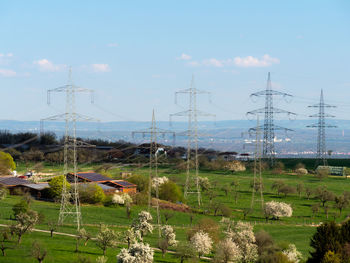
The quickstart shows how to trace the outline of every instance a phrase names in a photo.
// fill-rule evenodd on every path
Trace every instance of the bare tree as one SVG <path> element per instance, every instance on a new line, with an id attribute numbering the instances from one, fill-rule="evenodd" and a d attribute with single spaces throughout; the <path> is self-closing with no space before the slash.
<path id="1" fill-rule="evenodd" d="M 39 263 L 43 262 L 47 254 L 47 250 L 42 247 L 37 241 L 34 241 L 32 247 L 32 257 L 34 257 Z"/>

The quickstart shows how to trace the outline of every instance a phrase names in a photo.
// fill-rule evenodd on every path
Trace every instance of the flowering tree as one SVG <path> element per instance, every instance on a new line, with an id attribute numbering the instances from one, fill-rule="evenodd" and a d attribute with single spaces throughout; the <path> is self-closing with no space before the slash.
<path id="1" fill-rule="evenodd" d="M 166 252 L 169 246 L 177 246 L 176 235 L 172 227 L 168 225 L 165 225 L 161 227 L 161 235 L 162 239 L 159 244 L 159 246 L 162 251 L 163 257 Z"/>
<path id="2" fill-rule="evenodd" d="M 239 247 L 231 239 L 227 238 L 226 238 L 218 244 L 216 252 L 215 257 L 216 262 L 221 262 L 225 263 L 232 262 L 237 262 L 241 260 L 242 259 L 242 255 Z"/>
<path id="3" fill-rule="evenodd" d="M 191 242 L 196 252 L 198 253 L 199 257 L 199 259 L 202 255 L 207 254 L 211 251 L 213 242 L 211 238 L 209 237 L 208 233 L 201 231 L 199 231 L 195 233 L 191 239 Z"/>
<path id="4" fill-rule="evenodd" d="M 268 218 L 272 216 L 274 218 L 278 219 L 281 217 L 291 217 L 293 212 L 293 211 L 290 205 L 285 203 L 281 202 L 270 201 L 265 204 L 265 214 L 267 221 L 268 219 Z"/>
<path id="5" fill-rule="evenodd" d="M 112 199 L 112 203 L 115 204 L 124 205 L 128 205 L 132 203 L 132 198 L 128 195 L 130 194 L 125 193 L 119 194 L 117 193 L 113 195 Z"/>
<path id="6" fill-rule="evenodd" d="M 302 254 L 299 252 L 294 244 L 289 244 L 288 248 L 282 251 L 283 254 L 287 256 L 290 261 L 295 263 L 299 263 L 300 260 L 302 260 Z"/>
<path id="7" fill-rule="evenodd" d="M 133 221 L 132 226 L 135 230 L 135 231 L 139 231 L 141 235 L 141 240 L 143 240 L 143 238 L 146 234 L 151 233 L 152 233 L 153 229 L 153 227 L 150 223 L 153 219 L 150 213 L 146 211 L 142 211 L 138 214 L 138 218 Z"/>
<path id="8" fill-rule="evenodd" d="M 164 177 L 156 177 L 152 179 L 152 188 L 154 188 L 154 190 L 157 186 L 159 187 L 163 184 L 168 182 L 169 180 L 168 178 L 163 176 Z"/>
<path id="9" fill-rule="evenodd" d="M 225 233 L 226 233 L 226 237 L 232 241 L 239 248 L 242 262 L 254 262 L 257 260 L 258 256 L 258 248 L 256 244 L 255 243 L 255 236 L 254 234 L 252 225 L 248 223 L 242 222 L 238 222 L 235 224 L 230 224 L 230 226 Z"/>
<path id="10" fill-rule="evenodd" d="M 30 232 L 38 221 L 39 217 L 37 212 L 31 210 L 25 213 L 22 212 L 17 215 L 16 218 L 17 223 L 16 224 L 11 226 L 11 231 L 17 235 L 18 237 L 18 245 L 21 241 L 22 236 L 27 232 Z"/>
<path id="11" fill-rule="evenodd" d="M 154 252 L 153 252 L 152 248 L 150 248 L 149 244 L 139 243 L 135 243 L 131 245 L 129 249 L 127 249 L 123 248 L 119 254 L 117 256 L 117 262 L 120 263 L 149 263 L 153 262 L 153 256 Z"/>
<path id="12" fill-rule="evenodd" d="M 107 248 L 116 246 L 117 242 L 116 243 L 117 238 L 117 234 L 114 231 L 103 225 L 102 224 L 101 229 L 96 238 L 96 242 L 97 246 L 101 248 L 103 251 L 103 255 L 105 256 Z"/>
<path id="13" fill-rule="evenodd" d="M 141 240 L 141 235 L 140 231 L 133 229 L 135 228 L 129 228 L 124 234 L 124 241 L 128 243 L 128 249 L 129 249 L 131 244 L 135 243 L 139 240 Z"/>

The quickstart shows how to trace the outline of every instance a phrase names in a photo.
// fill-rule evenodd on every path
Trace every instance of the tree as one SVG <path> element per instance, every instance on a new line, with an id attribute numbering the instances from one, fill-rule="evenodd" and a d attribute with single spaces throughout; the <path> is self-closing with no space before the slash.
<path id="1" fill-rule="evenodd" d="M 76 238 L 76 247 L 75 252 L 79 252 L 79 244 L 81 240 L 85 240 L 84 245 L 85 246 L 86 246 L 88 241 L 92 238 L 91 234 L 90 234 L 83 228 L 79 230 Z"/>
<path id="2" fill-rule="evenodd" d="M 177 246 L 176 235 L 172 227 L 168 225 L 165 225 L 161 227 L 161 235 L 162 239 L 160 243 L 160 248 L 162 251 L 163 257 L 166 252 L 169 246 Z"/>
<path id="3" fill-rule="evenodd" d="M 291 217 L 293 211 L 290 205 L 285 203 L 281 202 L 270 201 L 265 204 L 265 215 L 267 218 L 267 219 L 271 216 L 276 219 L 278 219 L 281 217 Z"/>
<path id="4" fill-rule="evenodd" d="M 230 186 L 226 185 L 222 187 L 222 191 L 224 191 L 226 198 L 228 195 L 231 191 L 231 190 Z"/>
<path id="5" fill-rule="evenodd" d="M 0 151 L 0 175 L 7 175 L 11 173 L 12 171 L 16 169 L 16 165 L 12 157 L 9 153 L 6 153 L 2 151 Z"/>
<path id="6" fill-rule="evenodd" d="M 165 219 L 165 223 L 167 224 L 169 219 L 173 217 L 175 214 L 174 212 L 166 210 L 164 210 L 163 213 Z"/>
<path id="7" fill-rule="evenodd" d="M 301 195 L 304 189 L 304 185 L 302 183 L 298 183 L 296 187 L 297 192 L 299 196 L 300 198 L 301 196 Z"/>
<path id="8" fill-rule="evenodd" d="M 314 192 L 312 188 L 308 187 L 305 188 L 305 193 L 308 200 L 310 199 L 310 197 L 313 193 Z"/>
<path id="9" fill-rule="evenodd" d="M 312 213 L 312 217 L 316 217 L 314 216 L 318 213 L 320 205 L 317 203 L 311 206 Z"/>
<path id="10" fill-rule="evenodd" d="M 117 242 L 117 235 L 115 232 L 104 225 L 103 226 L 102 224 L 101 229 L 96 238 L 96 243 L 98 247 L 102 249 L 104 257 L 106 255 L 106 251 L 108 247 L 112 247 L 116 246 Z"/>
<path id="11" fill-rule="evenodd" d="M 32 245 L 32 252 L 31 250 L 32 257 L 34 257 L 39 263 L 43 262 L 47 254 L 47 250 L 43 248 L 41 244 L 36 241 L 34 241 Z"/>
<path id="12" fill-rule="evenodd" d="M 2 229 L 0 233 L 1 242 L 0 247 L 3 256 L 6 256 L 6 250 L 12 248 L 12 247 L 8 245 L 8 243 L 10 240 L 10 233 L 9 228 L 4 228 L 6 229 Z"/>
<path id="13" fill-rule="evenodd" d="M 307 263 L 319 263 L 323 261 L 324 256 L 328 251 L 332 251 L 336 253 L 341 250 L 342 245 L 341 244 L 341 240 L 342 238 L 340 232 L 340 227 L 334 222 L 326 222 L 317 227 L 316 232 L 312 237 L 310 242 L 310 246 L 315 250 L 309 253 L 311 257 L 307 260 Z"/>
<path id="14" fill-rule="evenodd" d="M 180 263 L 183 263 L 185 260 L 193 258 L 195 256 L 195 252 L 193 246 L 192 246 L 187 242 L 181 242 L 178 246 L 176 250 L 176 258 L 177 256 L 180 260 Z"/>
<path id="15" fill-rule="evenodd" d="M 322 263 L 342 263 L 341 255 L 337 254 L 339 253 L 335 253 L 332 251 L 327 251 L 327 252 L 324 256 L 322 260 Z"/>
<path id="16" fill-rule="evenodd" d="M 127 249 L 123 248 L 117 256 L 117 262 L 120 263 L 149 263 L 153 262 L 153 253 L 154 255 L 153 249 L 148 245 L 150 244 L 139 243 L 135 243 L 131 245 L 129 249 Z"/>
<path id="17" fill-rule="evenodd" d="M 25 213 L 19 213 L 16 217 L 16 224 L 11 226 L 11 232 L 15 233 L 18 237 L 17 243 L 20 244 L 22 236 L 27 232 L 31 231 L 34 227 L 38 220 L 38 213 L 30 210 Z"/>
<path id="18" fill-rule="evenodd" d="M 129 249 L 131 244 L 138 242 L 140 239 L 141 241 L 141 235 L 139 231 L 135 231 L 135 229 L 134 228 L 130 228 L 124 232 L 124 240 L 128 245 L 128 249 Z"/>
<path id="19" fill-rule="evenodd" d="M 146 211 L 142 211 L 138 214 L 138 218 L 133 220 L 132 227 L 136 230 L 134 231 L 139 231 L 141 235 L 141 240 L 143 240 L 143 238 L 146 234 L 151 233 L 152 233 L 153 229 L 153 227 L 151 224 L 151 222 L 153 219 L 150 213 Z"/>
<path id="20" fill-rule="evenodd" d="M 289 244 L 287 249 L 282 250 L 282 253 L 287 256 L 287 257 L 291 262 L 298 263 L 302 260 L 302 254 L 299 252 L 294 244 Z"/>
<path id="21" fill-rule="evenodd" d="M 18 214 L 22 213 L 25 213 L 29 211 L 29 206 L 28 202 L 25 201 L 27 200 L 21 199 L 20 201 L 13 206 L 12 210 L 14 214 L 15 218 Z"/>
<path id="22" fill-rule="evenodd" d="M 8 191 L 6 188 L 0 188 L 0 201 L 6 198 Z"/>
<path id="23" fill-rule="evenodd" d="M 285 186 L 285 182 L 282 180 L 277 180 L 275 181 L 274 181 L 271 187 L 272 190 L 276 190 L 277 195 L 281 194 L 280 193 L 280 189 L 284 186 Z"/>
<path id="24" fill-rule="evenodd" d="M 210 238 L 215 242 L 219 241 L 219 234 L 220 227 L 217 222 L 210 218 L 203 218 L 198 221 L 198 222 L 194 227 L 187 232 L 188 240 L 192 240 L 191 239 L 194 235 L 196 233 L 201 231 L 209 234 Z"/>
<path id="25" fill-rule="evenodd" d="M 201 188 L 201 192 L 202 191 L 204 192 L 209 190 L 210 188 L 210 182 L 208 178 L 206 177 L 198 177 L 199 181 L 199 184 Z"/>
<path id="26" fill-rule="evenodd" d="M 219 263 L 238 262 L 240 261 L 242 257 L 240 249 L 231 239 L 225 239 L 219 243 L 216 250 L 214 261 Z"/>
<path id="27" fill-rule="evenodd" d="M 197 232 L 196 232 L 191 239 L 191 243 L 195 250 L 198 253 L 199 259 L 202 255 L 207 254 L 211 251 L 213 242 L 211 238 L 209 237 L 208 233 L 201 231 Z"/>
<path id="28" fill-rule="evenodd" d="M 334 200 L 335 202 L 335 208 L 339 210 L 339 214 L 341 215 L 342 210 L 346 208 L 349 204 L 349 200 L 348 199 L 343 196 L 345 195 L 339 195 L 341 196 L 336 196 Z"/>
<path id="29" fill-rule="evenodd" d="M 48 227 L 50 232 L 50 236 L 53 237 L 53 232 L 56 231 L 57 227 L 57 223 L 54 221 L 49 221 L 48 223 Z"/>
<path id="30" fill-rule="evenodd" d="M 261 180 L 256 180 L 254 184 L 254 180 L 253 179 L 250 183 L 250 187 L 253 188 L 254 188 L 255 192 L 261 191 L 260 190 L 260 188 L 263 192 L 264 188 L 263 182 L 259 181 Z"/>
<path id="31" fill-rule="evenodd" d="M 281 187 L 279 191 L 287 197 L 288 194 L 292 194 L 296 193 L 296 191 L 295 187 L 287 185 L 285 185 Z"/>
<path id="32" fill-rule="evenodd" d="M 263 252 L 269 250 L 267 249 L 271 247 L 275 244 L 274 243 L 270 234 L 263 230 L 261 230 L 255 234 L 255 242 L 258 247 L 258 254 L 262 256 Z"/>
<path id="33" fill-rule="evenodd" d="M 172 181 L 168 181 L 160 186 L 159 191 L 159 198 L 165 200 L 173 202 L 183 201 L 183 195 L 181 191 L 180 187 L 173 182 Z"/>
<path id="34" fill-rule="evenodd" d="M 316 170 L 316 174 L 315 176 L 320 180 L 322 180 L 328 177 L 329 173 L 329 170 L 326 168 L 321 168 L 323 169 L 318 169 Z"/>
<path id="35" fill-rule="evenodd" d="M 137 185 L 137 190 L 141 192 L 144 191 L 148 192 L 149 179 L 146 176 L 142 175 L 133 175 L 132 177 L 128 178 L 128 181 L 136 185 Z"/>
<path id="36" fill-rule="evenodd" d="M 327 201 L 333 201 L 335 197 L 334 193 L 330 191 L 327 190 L 326 186 L 321 186 L 316 189 L 315 194 L 316 198 L 317 198 L 321 201 L 322 205 L 323 207 Z"/>
<path id="37" fill-rule="evenodd" d="M 51 179 L 51 181 L 49 181 L 50 190 L 50 195 L 54 198 L 60 198 L 61 196 L 62 191 L 63 187 L 63 182 L 65 181 L 67 188 L 67 190 L 69 190 L 71 186 L 70 185 L 67 181 L 65 176 L 63 175 L 59 176 L 57 176 Z"/>
<path id="38" fill-rule="evenodd" d="M 104 191 L 103 190 L 100 186 L 95 183 L 89 183 L 85 184 L 80 184 L 78 187 L 80 201 L 83 203 L 88 203 L 92 204 L 101 203 L 104 201 L 105 197 Z"/>

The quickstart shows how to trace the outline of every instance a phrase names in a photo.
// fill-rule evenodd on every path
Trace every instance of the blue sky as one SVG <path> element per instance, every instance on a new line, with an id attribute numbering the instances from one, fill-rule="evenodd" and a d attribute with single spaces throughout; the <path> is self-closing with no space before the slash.
<path id="1" fill-rule="evenodd" d="M 199 99 L 199 109 L 216 114 L 218 120 L 245 119 L 246 112 L 263 106 L 263 101 L 252 102 L 248 94 L 265 88 L 267 72 L 271 73 L 274 88 L 296 96 L 290 104 L 280 99 L 275 100 L 277 106 L 300 114 L 297 118 L 304 119 L 313 112 L 306 106 L 317 102 L 320 90 L 324 89 L 325 101 L 339 106 L 331 113 L 342 119 L 349 119 L 350 101 L 350 1 L 345 1 L 133 1 L 12 1 L 0 1 L 0 86 L 2 93 L 0 119 L 37 120 L 61 112 L 64 108 L 63 93 L 53 98 L 51 106 L 46 105 L 46 90 L 66 84 L 68 77 L 68 66 L 72 67 L 74 84 L 95 90 L 95 102 L 92 106 L 87 95 L 81 95 L 77 100 L 77 111 L 105 121 L 150 120 L 153 107 L 158 120 L 168 120 L 169 114 L 184 110 L 187 103 L 186 97 L 181 98 L 178 105 L 174 105 L 174 92 L 188 87 L 193 73 L 197 88 L 212 92 L 211 103 L 205 95 Z"/>

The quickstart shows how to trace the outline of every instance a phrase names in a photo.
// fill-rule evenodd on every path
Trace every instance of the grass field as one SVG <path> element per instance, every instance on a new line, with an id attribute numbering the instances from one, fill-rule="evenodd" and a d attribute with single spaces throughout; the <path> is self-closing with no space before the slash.
<path id="1" fill-rule="evenodd" d="M 309 244 L 310 238 L 315 231 L 316 227 L 319 223 L 328 220 L 321 206 L 319 211 L 313 218 L 311 208 L 313 204 L 320 202 L 312 196 L 309 201 L 303 192 L 300 198 L 297 194 L 292 194 L 286 197 L 277 195 L 270 187 L 276 179 L 282 180 L 288 185 L 295 186 L 300 183 L 313 188 L 324 185 L 331 191 L 338 195 L 349 189 L 349 181 L 342 177 L 329 177 L 321 181 L 311 175 L 298 176 L 291 174 L 274 175 L 267 172 L 263 174 L 264 188 L 264 198 L 265 202 L 272 200 L 281 201 L 291 204 L 293 208 L 293 217 L 277 220 L 271 220 L 266 223 L 258 204 L 255 204 L 253 213 L 247 215 L 246 220 L 254 224 L 254 231 L 264 230 L 268 232 L 276 242 L 283 242 L 294 243 L 306 259 L 310 249 Z M 201 171 L 200 175 L 209 178 L 213 188 L 217 195 L 214 200 L 225 204 L 232 209 L 232 220 L 243 220 L 243 209 L 250 207 L 252 191 L 250 184 L 253 175 L 249 172 L 243 172 L 234 174 L 223 172 Z M 30 254 L 31 242 L 36 239 L 45 244 L 48 250 L 48 257 L 47 262 L 65 262 L 69 259 L 77 260 L 78 255 L 74 251 L 75 247 L 75 239 L 71 237 L 57 236 L 52 239 L 45 233 L 34 232 L 24 236 L 23 243 L 20 247 L 8 250 L 8 257 L 0 258 L 0 262 L 18 262 L 20 258 L 27 257 L 23 262 L 35 262 L 28 255 Z M 124 207 L 111 208 L 100 205 L 82 205 L 82 211 L 84 228 L 95 235 L 98 231 L 100 223 L 107 224 L 118 232 L 122 232 L 132 223 L 127 217 Z M 59 204 L 41 201 L 34 201 L 31 208 L 45 215 L 45 222 L 36 226 L 37 229 L 48 229 L 47 224 L 48 220 L 57 220 L 59 209 Z M 175 216 L 170 219 L 168 224 L 174 226 L 179 242 L 186 240 L 186 232 L 191 228 L 190 221 L 190 214 L 177 212 Z M 12 224 L 12 206 L 21 198 L 17 196 L 9 196 L 0 202 L 0 224 Z M 207 217 L 219 222 L 222 217 L 213 215 L 209 210 L 209 200 L 208 195 L 205 191 L 202 196 L 202 207 L 198 210 L 204 213 L 195 213 L 193 225 L 202 218 Z M 167 176 L 182 186 L 185 179 L 185 173 L 175 173 L 167 167 L 160 167 L 159 172 L 160 176 Z M 349 207 L 340 214 L 333 206 L 335 202 L 329 202 L 329 221 L 334 219 L 338 222 L 345 220 L 350 212 Z M 80 255 L 85 255 L 95 258 L 102 253 L 91 240 L 86 247 L 82 247 Z M 239 196 L 236 203 L 232 191 L 226 196 L 221 187 L 229 184 L 234 180 L 239 182 Z M 155 255 L 155 262 L 179 262 L 171 253 L 163 258 L 158 251 Z M 130 168 L 114 167 L 107 172 L 113 177 L 118 179 L 121 171 L 130 171 Z M 155 231 L 144 239 L 153 247 L 157 246 L 157 231 Z M 115 256 L 119 253 L 120 247 L 108 250 L 109 262 L 115 262 Z M 75 234 L 74 226 L 68 224 L 59 228 L 57 231 Z M 148 174 L 148 168 L 132 168 L 133 174 Z M 132 217 L 136 216 L 139 211 L 147 209 L 146 207 L 133 205 L 132 210 Z M 60 173 L 60 166 L 46 166 L 44 171 Z M 187 203 L 193 207 L 197 206 L 195 196 L 191 195 Z M 86 165 L 81 170 L 93 170 L 98 166 Z M 153 216 L 155 219 L 155 211 L 151 210 Z M 24 169 L 20 165 L 18 169 Z"/>

